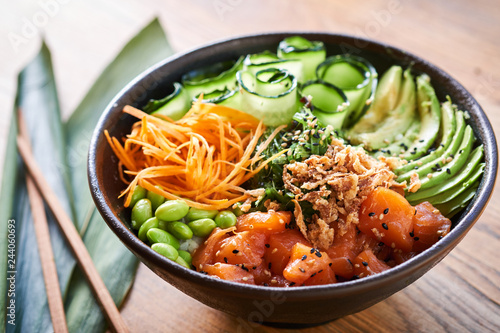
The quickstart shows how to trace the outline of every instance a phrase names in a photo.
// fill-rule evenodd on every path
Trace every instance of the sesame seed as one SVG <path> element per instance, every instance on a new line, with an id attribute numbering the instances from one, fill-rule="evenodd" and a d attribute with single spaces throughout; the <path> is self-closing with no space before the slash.
<path id="1" fill-rule="evenodd" d="M 388 225 L 386 223 L 382 223 L 382 227 L 386 230 L 388 230 Z"/>
<path id="2" fill-rule="evenodd" d="M 359 268 L 361 266 L 359 264 L 355 264 L 354 266 L 355 268 Z"/>
<path id="3" fill-rule="evenodd" d="M 244 281 L 248 281 L 248 277 L 243 277 L 242 280 Z"/>
<path id="4" fill-rule="evenodd" d="M 271 282 L 273 284 L 277 284 L 278 281 L 276 279 L 272 279 Z"/>
<path id="5" fill-rule="evenodd" d="M 239 253 L 239 250 L 236 249 L 231 252 L 235 254 Z"/>
<path id="6" fill-rule="evenodd" d="M 322 255 L 318 250 L 316 253 L 315 251 L 315 255 L 318 257 L 322 257 Z"/>
<path id="7" fill-rule="evenodd" d="M 451 174 L 451 170 L 448 168 L 447 167 L 446 172 L 449 174 Z"/>
<path id="8" fill-rule="evenodd" d="M 395 243 L 393 243 L 395 242 L 391 243 L 391 248 L 393 248 L 394 250 L 395 246 Z"/>
<path id="9" fill-rule="evenodd" d="M 432 172 L 431 174 L 430 172 L 428 175 L 427 173 L 427 178 L 431 179 L 433 176 Z"/>
<path id="10" fill-rule="evenodd" d="M 389 212 L 389 208 L 386 208 L 383 213 L 386 214 L 390 213 Z"/>
<path id="11" fill-rule="evenodd" d="M 365 267 L 368 266 L 368 263 L 365 261 L 362 262 L 362 263 Z"/>
<path id="12" fill-rule="evenodd" d="M 268 248 L 270 247 L 270 244 L 265 244 L 265 247 Z"/>
<path id="13" fill-rule="evenodd" d="M 272 250 L 272 254 L 276 253 L 278 250 L 279 249 L 275 248 Z"/>
<path id="14" fill-rule="evenodd" d="M 409 233 L 410 237 L 414 237 L 414 231 L 413 230 Z"/>
<path id="15" fill-rule="evenodd" d="M 301 259 L 301 260 L 305 260 L 307 257 L 307 255 L 303 255 Z"/>
<path id="16" fill-rule="evenodd" d="M 414 240 L 417 241 L 419 240 L 419 237 L 414 237 Z"/>
<path id="17" fill-rule="evenodd" d="M 224 262 L 227 263 L 228 263 L 228 261 L 227 257 L 224 257 Z"/>
<path id="18" fill-rule="evenodd" d="M 269 269 L 271 269 L 272 265 L 271 261 L 270 263 L 269 261 L 268 268 Z"/>
<path id="19" fill-rule="evenodd" d="M 374 212 L 370 212 L 368 215 L 371 217 L 375 216 L 375 213 Z"/>
<path id="20" fill-rule="evenodd" d="M 317 250 L 315 248 L 311 248 L 310 253 L 312 254 Z"/>
<path id="21" fill-rule="evenodd" d="M 305 273 L 305 270 L 303 268 L 299 267 L 299 270 L 303 273 Z"/>
<path id="22" fill-rule="evenodd" d="M 317 272 L 313 273 L 310 277 L 314 277 L 317 273 L 315 273 Z"/>

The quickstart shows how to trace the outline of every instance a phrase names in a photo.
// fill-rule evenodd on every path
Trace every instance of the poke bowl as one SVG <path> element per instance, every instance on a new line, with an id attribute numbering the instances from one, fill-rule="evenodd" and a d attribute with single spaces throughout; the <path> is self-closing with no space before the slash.
<path id="1" fill-rule="evenodd" d="M 292 32 L 263 34 L 236 38 L 215 43 L 184 53 L 175 55 L 150 68 L 132 81 L 116 96 L 103 113 L 92 137 L 88 160 L 89 183 L 94 201 L 105 222 L 130 251 L 155 273 L 169 283 L 186 294 L 211 307 L 250 321 L 280 325 L 313 325 L 326 322 L 361 311 L 383 300 L 411 284 L 443 259 L 461 240 L 479 218 L 492 193 L 497 173 L 497 149 L 495 135 L 483 110 L 467 90 L 448 74 L 423 59 L 404 51 L 375 41 L 337 34 Z M 473 193 L 464 204 L 448 209 L 450 228 L 435 242 L 390 268 L 368 276 L 351 275 L 347 278 L 331 275 L 337 283 L 313 285 L 297 285 L 285 280 L 286 287 L 276 287 L 269 283 L 251 284 L 229 281 L 211 276 L 202 269 L 195 270 L 183 266 L 152 249 L 134 221 L 130 208 L 125 207 L 122 194 L 128 185 L 123 182 L 124 173 L 111 138 L 125 138 L 138 121 L 133 112 L 123 113 L 124 107 L 128 105 L 131 110 L 147 109 L 151 100 L 157 101 L 178 90 L 178 81 L 187 83 L 206 68 L 230 61 L 232 66 L 245 56 L 252 54 L 265 54 L 276 49 L 283 40 L 299 36 L 322 44 L 328 58 L 346 54 L 350 57 L 367 60 L 370 73 L 377 73 L 368 82 L 379 81 L 379 87 L 390 80 L 382 77 L 395 66 L 399 67 L 401 80 L 411 74 L 433 84 L 435 102 L 453 104 L 453 109 L 467 111 L 460 114 L 462 126 L 471 128 L 461 138 L 469 135 L 472 141 L 458 140 L 457 147 L 469 148 L 469 157 L 457 169 L 465 168 L 475 156 L 478 162 L 472 166 L 469 174 L 478 169 L 481 161 L 480 177 L 474 180 Z M 340 124 L 352 122 L 351 118 L 340 116 L 349 105 L 346 95 L 335 87 L 320 80 L 301 84 L 301 89 L 305 90 L 308 85 L 320 84 L 336 93 L 341 102 L 336 104 L 334 112 L 318 113 L 317 118 L 339 126 L 336 134 L 344 137 L 347 146 L 351 141 L 351 136 L 342 132 Z M 431 193 L 440 185 L 439 179 L 448 179 L 456 173 L 452 167 L 432 166 L 419 183 L 408 178 L 407 183 L 417 187 L 412 195 L 416 198 L 411 207 L 415 206 L 426 197 L 417 195 L 420 186 L 426 187 L 420 192 Z M 357 118 L 358 120 L 368 113 L 373 102 L 370 96 L 376 95 L 375 87 L 367 90 Z M 410 157 L 425 140 L 416 140 L 410 149 L 403 143 L 404 136 L 395 134 L 391 140 L 407 150 Z M 300 102 L 320 111 L 323 105 L 313 104 L 322 98 L 313 96 L 317 90 L 309 89 L 313 97 L 304 95 Z M 389 160 L 395 152 L 373 145 L 369 153 L 376 153 L 379 160 Z M 284 75 L 272 72 L 268 81 L 279 81 L 290 77 L 286 70 Z M 385 247 L 383 235 L 369 226 L 366 232 L 378 234 L 379 245 Z M 311 253 L 321 257 L 319 246 L 309 246 Z M 266 122 L 270 127 L 280 125 L 275 122 L 276 117 L 268 117 Z M 438 140 L 438 147 L 425 147 L 424 155 L 440 149 Z M 204 97 L 197 92 L 194 104 L 199 106 Z M 434 135 L 442 137 L 445 130 L 442 124 Z M 290 216 L 294 222 L 298 218 L 292 205 Z M 372 219 L 380 214 L 366 211 Z M 309 120 L 317 120 L 314 113 L 308 114 Z M 255 108 L 250 114 L 259 116 L 259 110 Z M 387 137 L 380 139 L 372 136 L 383 145 Z M 412 244 L 418 241 L 410 231 Z M 380 215 L 381 220 L 388 211 L 387 207 Z M 383 229 L 388 230 L 388 225 L 382 222 Z M 308 76 L 320 75 L 318 70 Z M 360 139 L 358 144 L 370 144 Z M 433 174 L 437 183 L 431 183 Z M 363 260 L 360 266 L 369 266 Z M 283 142 L 284 149 L 291 147 Z M 262 75 L 268 75 L 265 68 Z M 426 105 L 432 105 L 432 98 Z M 224 209 L 239 208 L 232 206 Z"/>

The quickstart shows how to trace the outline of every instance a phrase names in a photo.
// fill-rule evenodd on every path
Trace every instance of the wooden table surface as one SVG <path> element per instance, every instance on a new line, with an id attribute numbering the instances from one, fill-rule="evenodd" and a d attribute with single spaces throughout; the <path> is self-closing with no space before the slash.
<path id="1" fill-rule="evenodd" d="M 172 0 L 114 1 L 108 0 L 64 1 L 54 0 L 53 15 L 40 28 L 51 48 L 63 114 L 67 117 L 103 69 L 130 37 L 155 16 L 159 16 L 174 49 L 182 51 L 218 39 L 237 35 L 269 31 L 303 30 L 352 34 L 389 43 L 427 59 L 452 75 L 473 93 L 487 114 L 496 132 L 500 133 L 500 5 L 496 0 L 373 1 L 339 1 L 313 0 L 307 1 L 265 0 Z M 464 240 L 438 265 L 415 283 L 384 301 L 364 311 L 315 328 L 303 329 L 296 332 L 443 332 L 500 332 L 500 192 L 495 191 L 488 207 Z M 132 332 L 237 332 L 288 332 L 283 330 L 263 326 L 245 325 L 242 320 L 212 309 L 183 294 L 159 278 L 147 268 L 141 264 L 133 288 L 122 309 L 122 313 Z M 5 133 L 11 117 L 17 73 L 38 50 L 40 36 L 27 36 L 26 41 L 15 49 L 5 37 L 0 40 L 0 146 L 1 166 L 5 147 Z M 23 22 L 32 18 L 46 1 L 28 3 L 13 1 L 3 5 L 0 23 L 0 32 L 3 38 L 11 32 L 21 33 Z"/>

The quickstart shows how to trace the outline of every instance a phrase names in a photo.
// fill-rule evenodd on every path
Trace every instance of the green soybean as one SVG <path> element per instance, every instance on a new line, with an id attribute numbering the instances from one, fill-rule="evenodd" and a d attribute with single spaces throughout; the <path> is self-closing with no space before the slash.
<path id="1" fill-rule="evenodd" d="M 241 203 L 237 203 L 236 205 L 235 203 L 235 207 L 232 212 L 234 213 L 236 217 L 238 217 L 244 214 L 244 213 L 241 209 Z"/>
<path id="2" fill-rule="evenodd" d="M 141 199 L 142 199 L 146 198 L 147 190 L 142 187 L 138 185 L 134 188 L 134 189 L 131 200 L 129 206 L 130 207 L 134 207 L 137 202 Z"/>
<path id="3" fill-rule="evenodd" d="M 180 245 L 179 241 L 172 235 L 166 231 L 163 230 L 158 228 L 152 228 L 147 231 L 146 235 L 149 242 L 153 244 L 158 243 L 163 243 L 168 244 L 172 246 L 176 249 L 179 249 Z"/>
<path id="4" fill-rule="evenodd" d="M 181 219 L 187 215 L 189 210 L 189 207 L 185 201 L 181 200 L 170 200 L 172 201 L 167 201 L 158 207 L 155 212 L 155 216 L 159 219 L 167 222 L 171 222 L 176 221 Z"/>
<path id="5" fill-rule="evenodd" d="M 174 261 L 175 261 L 179 258 L 177 250 L 172 246 L 168 244 L 162 243 L 156 243 L 151 246 L 151 247 L 154 251 Z"/>
<path id="6" fill-rule="evenodd" d="M 132 227 L 137 230 L 139 229 L 142 224 L 153 216 L 152 210 L 151 203 L 148 199 L 141 199 L 133 206 L 131 215 Z"/>
<path id="7" fill-rule="evenodd" d="M 218 212 L 217 210 L 207 210 L 191 207 L 186 217 L 188 221 L 192 221 L 205 218 L 214 219 Z"/>
<path id="8" fill-rule="evenodd" d="M 183 250 L 179 250 L 178 252 L 179 256 L 180 257 L 189 265 L 187 266 L 191 266 L 192 262 L 192 257 L 190 253 L 188 252 Z"/>
<path id="9" fill-rule="evenodd" d="M 138 232 L 138 236 L 143 242 L 147 241 L 147 232 L 152 228 L 158 228 L 159 221 L 158 220 L 156 217 L 152 217 L 143 223 L 140 227 Z"/>
<path id="10" fill-rule="evenodd" d="M 147 196 L 147 197 L 151 202 L 153 211 L 157 211 L 156 210 L 160 205 L 164 203 L 166 199 L 162 196 L 151 191 L 148 191 Z M 161 187 L 159 186 L 154 186 L 157 188 L 161 189 Z"/>
<path id="11" fill-rule="evenodd" d="M 215 218 L 215 222 L 217 226 L 223 229 L 225 229 L 236 225 L 237 219 L 236 215 L 231 211 L 225 210 L 227 211 L 223 211 L 219 212 Z"/>
<path id="12" fill-rule="evenodd" d="M 167 231 L 176 237 L 176 238 L 185 240 L 187 239 L 191 239 L 193 236 L 193 232 L 189 227 L 189 226 L 182 222 L 176 221 L 174 222 L 167 222 L 166 225 L 166 231 Z"/>
<path id="13" fill-rule="evenodd" d="M 216 224 L 214 220 L 206 218 L 189 222 L 188 225 L 191 229 L 193 231 L 194 235 L 200 237 L 204 237 L 208 236 L 217 225 Z"/>
<path id="14" fill-rule="evenodd" d="M 178 256 L 175 260 L 175 262 L 184 267 L 189 269 L 191 268 L 189 264 L 180 256 Z"/>
<path id="15" fill-rule="evenodd" d="M 163 220 L 157 220 L 159 221 L 158 228 L 163 230 L 168 231 L 167 229 L 167 225 L 172 222 L 161 221 Z"/>

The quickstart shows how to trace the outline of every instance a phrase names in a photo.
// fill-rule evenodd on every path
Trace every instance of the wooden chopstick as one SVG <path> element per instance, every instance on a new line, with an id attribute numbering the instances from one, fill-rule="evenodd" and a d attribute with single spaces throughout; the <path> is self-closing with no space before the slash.
<path id="1" fill-rule="evenodd" d="M 58 198 L 45 179 L 34 158 L 31 152 L 29 140 L 25 135 L 17 137 L 17 144 L 19 152 L 39 192 L 42 196 L 54 215 L 76 258 L 78 263 L 86 278 L 111 328 L 116 332 L 128 332 L 128 328 L 124 322 L 113 300 L 93 263 L 91 258 L 81 238 L 72 221 L 61 205 Z"/>
<path id="2" fill-rule="evenodd" d="M 35 232 L 40 258 L 45 287 L 47 295 L 50 315 L 52 320 L 52 325 L 55 333 L 64 333 L 68 332 L 62 296 L 51 244 L 48 224 L 45 209 L 42 198 L 39 193 L 30 175 L 26 173 L 26 181 L 27 189 L 30 202 L 33 219 Z M 20 111 L 18 111 L 19 127 L 19 132 L 21 136 L 26 136 L 28 132 Z"/>

